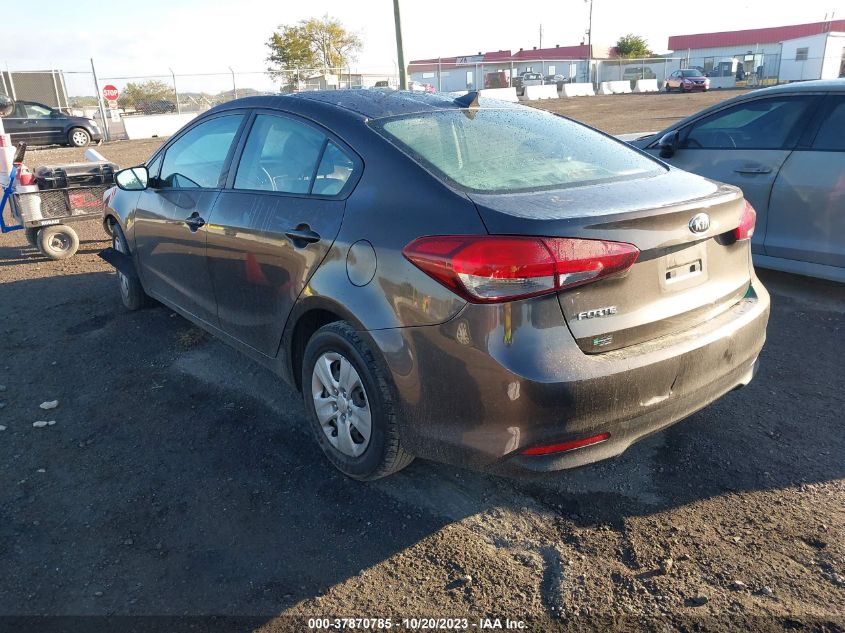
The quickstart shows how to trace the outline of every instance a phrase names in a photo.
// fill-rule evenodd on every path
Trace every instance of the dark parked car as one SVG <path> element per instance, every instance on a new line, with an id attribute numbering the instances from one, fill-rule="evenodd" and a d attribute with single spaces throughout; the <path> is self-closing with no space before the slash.
<path id="1" fill-rule="evenodd" d="M 135 107 L 136 111 L 142 114 L 160 114 L 173 113 L 177 112 L 177 105 L 171 101 L 164 99 L 158 99 L 160 100 L 142 101 L 137 103 Z"/>
<path id="2" fill-rule="evenodd" d="M 92 142 L 99 142 L 103 138 L 101 129 L 97 122 L 88 118 L 69 115 L 49 106 L 40 103 L 17 100 L 13 114 L 3 119 L 4 129 L 12 138 L 13 143 L 23 142 L 32 145 L 65 144 L 82 148 Z"/>
<path id="3" fill-rule="evenodd" d="M 524 94 L 524 90 L 526 86 L 543 85 L 545 81 L 542 74 L 530 72 L 525 72 L 514 77 L 513 85 L 517 90 L 518 94 Z"/>
<path id="4" fill-rule="evenodd" d="M 270 368 L 302 392 L 311 429 L 330 462 L 353 478 L 370 479 L 396 472 L 416 456 L 499 472 L 545 471 L 575 467 L 622 453 L 635 440 L 680 420 L 752 379 L 765 337 L 770 298 L 751 267 L 749 239 L 754 229 L 754 212 L 738 190 L 670 167 L 630 146 L 573 121 L 532 108 L 479 99 L 476 92 L 455 99 L 444 94 L 348 90 L 245 98 L 214 107 L 171 138 L 144 166 L 121 171 L 105 220 L 113 225 L 114 247 L 102 255 L 117 266 L 123 305 L 134 310 L 156 299 Z"/>
<path id="5" fill-rule="evenodd" d="M 562 90 L 564 84 L 569 83 L 571 79 L 561 74 L 554 74 L 552 75 L 546 75 L 544 78 L 544 84 L 549 85 L 554 84 L 557 86 L 558 92 Z"/>
<path id="6" fill-rule="evenodd" d="M 758 212 L 758 227 L 751 242 L 755 262 L 758 266 L 845 282 L 845 79 L 809 81 L 756 90 L 711 106 L 674 124 L 662 132 L 632 143 L 680 168 L 740 187 Z"/>

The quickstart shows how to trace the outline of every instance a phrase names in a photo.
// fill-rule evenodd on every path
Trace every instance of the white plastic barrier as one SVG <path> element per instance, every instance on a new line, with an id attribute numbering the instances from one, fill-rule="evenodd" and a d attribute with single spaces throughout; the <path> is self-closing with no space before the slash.
<path id="1" fill-rule="evenodd" d="M 604 81 L 606 82 L 601 82 L 600 85 L 598 94 L 603 95 L 608 95 L 613 94 L 608 84 L 608 82 Z"/>
<path id="2" fill-rule="evenodd" d="M 641 79 L 637 80 L 634 92 L 640 93 L 653 92 L 659 92 L 658 81 L 655 77 L 655 79 Z"/>
<path id="3" fill-rule="evenodd" d="M 524 93 L 525 98 L 529 100 L 548 99 L 558 98 L 559 97 L 556 84 L 527 86 L 525 86 Z"/>
<path id="4" fill-rule="evenodd" d="M 196 117 L 198 113 L 189 113 L 185 114 L 166 114 L 139 116 L 127 116 L 122 118 L 127 137 L 133 139 L 160 137 L 170 136 L 191 120 Z"/>
<path id="5" fill-rule="evenodd" d="M 562 88 L 562 93 L 564 97 L 591 96 L 595 96 L 594 86 L 590 83 L 572 83 L 570 84 L 564 84 Z"/>
<path id="6" fill-rule="evenodd" d="M 519 101 L 516 91 L 516 88 L 512 87 L 508 88 L 503 88 L 481 89 L 479 92 L 481 97 L 496 99 L 515 103 Z"/>
<path id="7" fill-rule="evenodd" d="M 710 77 L 710 89 L 715 89 L 736 88 L 736 78 L 732 75 L 733 76 L 721 77 Z"/>
<path id="8" fill-rule="evenodd" d="M 617 81 L 611 81 L 607 82 L 609 89 L 612 94 L 619 94 L 630 93 L 632 92 L 630 80 L 619 80 Z"/>

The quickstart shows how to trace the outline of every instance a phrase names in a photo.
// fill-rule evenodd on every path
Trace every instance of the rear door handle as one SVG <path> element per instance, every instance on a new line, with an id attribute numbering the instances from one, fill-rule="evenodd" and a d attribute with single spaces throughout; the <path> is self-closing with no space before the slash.
<path id="1" fill-rule="evenodd" d="M 735 173 L 744 174 L 766 174 L 771 173 L 772 169 L 771 167 L 758 166 L 760 167 L 743 167 L 735 169 Z"/>
<path id="2" fill-rule="evenodd" d="M 301 225 L 296 228 L 286 231 L 285 234 L 288 238 L 292 240 L 295 246 L 303 246 L 312 243 L 318 242 L 321 238 L 319 234 L 313 231 L 306 225 Z"/>
<path id="3" fill-rule="evenodd" d="M 184 221 L 192 232 L 196 231 L 200 228 L 205 225 L 205 220 L 200 216 L 198 212 L 194 212 L 188 217 Z"/>

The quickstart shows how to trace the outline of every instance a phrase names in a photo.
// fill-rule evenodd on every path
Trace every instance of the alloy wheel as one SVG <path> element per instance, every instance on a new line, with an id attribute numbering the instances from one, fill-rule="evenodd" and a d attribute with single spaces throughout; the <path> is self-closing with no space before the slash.
<path id="1" fill-rule="evenodd" d="M 359 373 L 348 359 L 336 352 L 325 352 L 317 360 L 312 371 L 312 395 L 317 418 L 326 437 L 332 446 L 345 455 L 352 457 L 360 457 L 369 445 L 372 429 L 372 413 L 369 400 Z"/>

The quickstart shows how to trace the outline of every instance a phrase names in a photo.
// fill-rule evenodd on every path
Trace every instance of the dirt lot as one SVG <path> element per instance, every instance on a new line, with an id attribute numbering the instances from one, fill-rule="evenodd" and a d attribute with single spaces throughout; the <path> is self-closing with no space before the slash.
<path id="1" fill-rule="evenodd" d="M 527 621 L 530 630 L 784 630 L 841 631 L 845 629 L 845 371 L 845 286 L 762 271 L 774 303 L 767 342 L 756 381 L 674 427 L 637 444 L 617 460 L 534 481 L 500 479 L 422 461 L 391 478 L 367 485 L 348 480 L 330 469 L 307 434 L 300 397 L 267 372 L 162 307 L 129 314 L 119 305 L 115 276 L 95 253 L 106 245 L 100 228 L 91 223 L 83 231 L 81 253 L 64 263 L 46 261 L 16 233 L 0 237 L 0 533 L 0 615 L 173 616 L 165 620 L 69 618 L 52 630 L 308 630 L 308 616 L 391 618 L 395 629 L 409 630 L 400 619 L 422 616 L 467 618 L 471 630 L 485 617 Z M 123 165 L 141 162 L 155 142 L 108 144 L 101 151 Z M 48 630 L 47 621 L 0 619 L 0 630 Z M 632 110 L 616 131 L 646 130 L 643 110 Z M 68 159 L 69 149 L 31 153 L 30 164 Z M 58 408 L 42 412 L 40 403 L 58 399 Z M 37 420 L 55 421 L 55 425 L 33 428 Z M 632 96 L 637 103 L 665 96 Z M 248 617 L 191 619 L 207 615 Z"/>
<path id="2" fill-rule="evenodd" d="M 537 101 L 532 105 L 568 116 L 611 134 L 660 131 L 674 122 L 715 103 L 748 92 L 744 90 L 717 90 L 704 93 L 692 93 L 688 94 L 674 93 L 655 93 L 620 95 L 610 95 L 582 98 Z"/>

